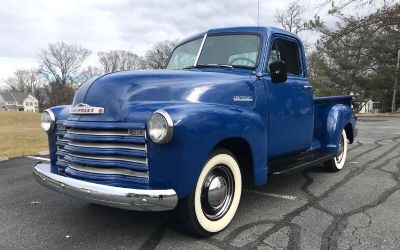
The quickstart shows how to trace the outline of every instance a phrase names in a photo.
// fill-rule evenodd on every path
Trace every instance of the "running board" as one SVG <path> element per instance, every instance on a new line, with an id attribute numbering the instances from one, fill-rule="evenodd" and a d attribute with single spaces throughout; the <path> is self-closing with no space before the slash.
<path id="1" fill-rule="evenodd" d="M 314 151 L 310 153 L 303 153 L 276 159 L 269 161 L 269 171 L 270 175 L 277 176 L 281 176 L 286 175 L 300 171 L 309 167 L 315 166 L 317 164 L 333 158 L 333 155 Z"/>

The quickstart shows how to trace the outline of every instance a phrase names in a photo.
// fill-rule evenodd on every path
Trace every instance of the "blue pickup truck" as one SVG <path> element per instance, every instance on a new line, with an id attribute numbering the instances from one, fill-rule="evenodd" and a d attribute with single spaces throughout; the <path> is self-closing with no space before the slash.
<path id="1" fill-rule="evenodd" d="M 116 72 L 93 78 L 81 86 L 75 95 L 72 105 L 59 106 L 48 109 L 42 115 L 41 125 L 48 135 L 51 164 L 36 163 L 33 173 L 38 182 L 55 191 L 103 205 L 132 210 L 146 211 L 177 210 L 183 226 L 200 235 L 207 236 L 221 231 L 231 222 L 239 205 L 243 183 L 250 183 L 256 186 L 265 185 L 269 176 L 286 174 L 321 163 L 330 171 L 338 171 L 343 168 L 346 158 L 348 143 L 352 143 L 356 135 L 356 118 L 351 108 L 352 96 L 315 97 L 308 78 L 304 49 L 299 38 L 295 35 L 277 28 L 255 27 L 236 27 L 210 30 L 185 39 L 176 46 L 165 70 Z"/>

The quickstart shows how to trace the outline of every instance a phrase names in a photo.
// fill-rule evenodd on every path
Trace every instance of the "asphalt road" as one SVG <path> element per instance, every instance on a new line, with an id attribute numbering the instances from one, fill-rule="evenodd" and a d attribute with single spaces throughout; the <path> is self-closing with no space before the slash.
<path id="1" fill-rule="evenodd" d="M 176 226 L 172 212 L 152 213 L 134 212 L 94 205 L 59 194 L 46 189 L 34 181 L 31 172 L 35 159 L 21 158 L 0 162 L 0 249 L 154 249 L 218 249 L 247 248 L 270 249 L 400 249 L 400 118 L 364 118 L 358 123 L 359 135 L 356 142 L 350 146 L 346 165 L 342 171 L 337 173 L 330 173 L 318 166 L 290 176 L 271 179 L 265 187 L 245 190 L 237 215 L 227 229 L 211 238 L 199 239 L 186 234 Z"/>

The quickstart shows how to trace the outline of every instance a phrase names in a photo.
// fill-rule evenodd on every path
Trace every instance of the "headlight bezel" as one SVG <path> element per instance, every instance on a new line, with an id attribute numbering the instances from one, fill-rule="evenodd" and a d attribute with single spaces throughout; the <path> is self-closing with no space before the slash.
<path id="1" fill-rule="evenodd" d="M 154 143 L 158 144 L 162 144 L 170 142 L 172 140 L 174 127 L 172 119 L 168 112 L 167 112 L 163 110 L 158 110 L 154 112 L 153 112 L 147 122 L 147 132 L 150 138 Z M 161 139 L 163 140 L 157 140 L 151 136 L 151 121 L 154 116 L 156 116 L 156 115 L 160 116 L 164 119 L 166 127 L 166 134 L 164 138 Z"/>
<path id="2" fill-rule="evenodd" d="M 54 130 L 55 124 L 55 116 L 53 112 L 49 109 L 47 109 L 42 113 L 41 118 L 41 126 L 44 131 L 49 134 L 50 133 Z M 49 116 L 50 118 L 50 122 L 49 127 L 46 131 L 46 127 L 44 127 L 43 116 L 46 112 Z"/>

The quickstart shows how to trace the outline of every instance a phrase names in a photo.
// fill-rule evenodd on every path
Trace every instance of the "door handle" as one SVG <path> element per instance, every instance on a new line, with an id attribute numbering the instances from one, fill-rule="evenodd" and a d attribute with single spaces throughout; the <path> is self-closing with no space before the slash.
<path id="1" fill-rule="evenodd" d="M 314 88 L 310 85 L 305 85 L 302 87 L 306 90 L 311 90 Z"/>

